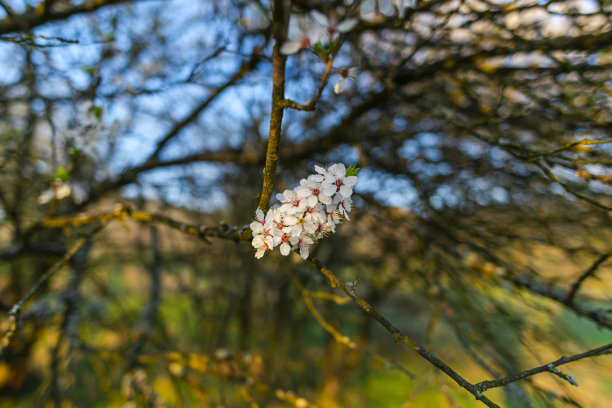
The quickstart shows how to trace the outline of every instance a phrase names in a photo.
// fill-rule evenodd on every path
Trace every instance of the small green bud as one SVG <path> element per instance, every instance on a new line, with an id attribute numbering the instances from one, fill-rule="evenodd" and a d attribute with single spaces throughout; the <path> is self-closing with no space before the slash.
<path id="1" fill-rule="evenodd" d="M 316 43 L 315 44 L 313 48 L 314 53 L 320 58 L 324 60 L 328 59 L 327 58 L 327 53 L 324 47 L 320 41 Z"/>
<path id="2" fill-rule="evenodd" d="M 358 172 L 359 172 L 360 168 L 356 167 L 356 165 L 350 165 L 346 171 L 345 176 L 345 177 L 352 176 L 357 176 Z"/>
<path id="3" fill-rule="evenodd" d="M 97 120 L 101 120 L 103 109 L 101 106 L 94 106 L 93 109 L 93 113 L 95 117 Z"/>
<path id="4" fill-rule="evenodd" d="M 80 69 L 85 72 L 91 76 L 93 77 L 96 71 L 96 68 L 92 66 L 85 66 Z"/>
<path id="5" fill-rule="evenodd" d="M 70 176 L 68 172 L 64 166 L 59 166 L 56 171 L 54 178 L 63 182 L 69 181 L 70 177 Z"/>
<path id="6" fill-rule="evenodd" d="M 333 40 L 329 46 L 329 52 L 330 54 L 334 54 L 336 51 L 340 42 L 340 37 L 337 37 L 334 41 Z"/>

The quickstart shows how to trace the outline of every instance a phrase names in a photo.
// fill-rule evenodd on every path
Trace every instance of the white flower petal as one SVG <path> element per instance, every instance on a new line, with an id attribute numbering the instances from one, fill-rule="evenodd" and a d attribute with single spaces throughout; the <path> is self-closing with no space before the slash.
<path id="1" fill-rule="evenodd" d="M 304 229 L 307 233 L 312 234 L 316 231 L 317 226 L 313 223 L 305 223 L 304 225 L 303 223 Z"/>
<path id="2" fill-rule="evenodd" d="M 290 203 L 285 203 L 280 207 L 280 211 L 286 213 L 290 213 L 293 208 L 293 205 Z"/>
<path id="3" fill-rule="evenodd" d="M 316 172 L 322 175 L 326 175 L 327 172 L 326 169 L 317 165 L 315 165 L 314 168 Z"/>
<path id="4" fill-rule="evenodd" d="M 252 246 L 256 248 L 263 247 L 265 242 L 265 241 L 262 236 L 257 235 L 259 236 L 255 236 L 252 241 Z"/>
<path id="5" fill-rule="evenodd" d="M 298 219 L 295 217 L 291 215 L 286 214 L 283 218 L 283 223 L 288 226 L 294 225 L 297 223 Z"/>
<path id="6" fill-rule="evenodd" d="M 261 248 L 262 249 L 258 249 L 255 255 L 255 256 L 257 259 L 261 259 L 265 253 L 266 251 L 265 249 Z"/>
<path id="7" fill-rule="evenodd" d="M 324 182 L 323 184 L 325 185 L 330 184 L 335 185 L 335 182 L 337 178 L 335 175 L 330 172 L 326 177 Z"/>
<path id="8" fill-rule="evenodd" d="M 358 23 L 358 19 L 352 18 L 350 19 L 346 19 L 339 23 L 336 27 L 338 31 L 343 33 L 348 32 L 355 28 L 356 27 Z"/>
<path id="9" fill-rule="evenodd" d="M 319 201 L 324 204 L 331 204 L 332 202 L 332 200 L 330 196 L 325 195 L 321 194 L 319 197 Z"/>
<path id="10" fill-rule="evenodd" d="M 334 91 L 337 95 L 338 94 L 342 92 L 346 89 L 347 83 L 347 82 L 346 78 L 343 78 L 334 85 Z"/>
<path id="11" fill-rule="evenodd" d="M 340 194 L 344 197 L 350 197 L 352 194 L 353 193 L 351 188 L 345 185 L 344 185 L 340 187 Z"/>
<path id="12" fill-rule="evenodd" d="M 335 184 L 326 184 L 323 188 L 323 194 L 332 197 L 335 192 L 336 194 L 337 188 Z"/>
<path id="13" fill-rule="evenodd" d="M 348 186 L 351 187 L 355 185 L 358 181 L 358 177 L 354 176 L 347 176 L 349 177 L 344 177 L 344 179 L 343 184 Z"/>
<path id="14" fill-rule="evenodd" d="M 299 186 L 294 190 L 298 196 L 303 198 L 307 197 L 311 195 L 311 190 L 308 188 L 304 186 Z"/>
<path id="15" fill-rule="evenodd" d="M 289 228 L 288 235 L 290 235 L 292 237 L 298 237 L 302 234 L 303 230 L 302 225 L 300 224 L 296 224 Z"/>
<path id="16" fill-rule="evenodd" d="M 300 254 L 303 259 L 307 259 L 309 255 L 309 247 L 307 246 L 302 246 L 300 249 Z"/>
<path id="17" fill-rule="evenodd" d="M 290 252 L 291 248 L 289 244 L 287 242 L 283 242 L 280 246 L 280 251 L 283 256 L 287 256 Z"/>
<path id="18" fill-rule="evenodd" d="M 264 220 L 264 215 L 263 211 L 259 208 L 257 208 L 256 213 L 256 219 L 260 221 Z"/>
<path id="19" fill-rule="evenodd" d="M 311 195 L 307 200 L 307 206 L 312 207 L 313 207 L 317 204 L 318 200 L 317 196 L 313 196 Z"/>
<path id="20" fill-rule="evenodd" d="M 346 173 L 346 168 L 344 164 L 342 163 L 338 163 L 334 169 L 334 171 L 333 173 L 338 177 L 344 177 Z"/>
<path id="21" fill-rule="evenodd" d="M 253 221 L 250 225 L 250 227 L 253 232 L 253 233 L 257 233 L 257 232 L 262 230 L 263 229 L 263 225 L 259 222 L 257 221 Z"/>
<path id="22" fill-rule="evenodd" d="M 313 19 L 320 25 L 326 27 L 330 25 L 327 16 L 317 10 L 313 10 L 310 14 Z"/>
<path id="23" fill-rule="evenodd" d="M 324 180 L 324 176 L 320 174 L 315 174 L 317 175 L 311 175 L 309 176 L 309 180 L 310 180 L 320 183 Z"/>
<path id="24" fill-rule="evenodd" d="M 295 41 L 287 41 L 282 45 L 280 49 L 280 53 L 284 55 L 289 55 L 297 53 L 302 47 L 302 46 L 301 42 Z"/>

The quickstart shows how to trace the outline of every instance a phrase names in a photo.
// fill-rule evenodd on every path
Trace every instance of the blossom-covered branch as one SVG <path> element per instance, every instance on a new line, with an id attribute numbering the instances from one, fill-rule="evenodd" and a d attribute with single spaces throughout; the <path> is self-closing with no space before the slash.
<path id="1" fill-rule="evenodd" d="M 287 190 L 276 195 L 281 204 L 273 207 L 265 214 L 259 207 L 256 212 L 256 220 L 252 222 L 250 226 L 253 233 L 252 245 L 257 251 L 255 257 L 260 258 L 267 252 L 278 246 L 282 255 L 287 256 L 292 249 L 299 250 L 300 254 L 304 259 L 308 258 L 310 247 L 316 241 L 330 233 L 334 233 L 336 226 L 343 218 L 350 220 L 348 213 L 352 206 L 351 196 L 353 192 L 352 188 L 357 183 L 358 179 L 356 175 L 359 169 L 352 166 L 348 169 L 341 163 L 331 165 L 328 169 L 315 165 L 316 174 L 312 174 L 306 179 L 302 179 L 299 186 L 292 190 Z"/>

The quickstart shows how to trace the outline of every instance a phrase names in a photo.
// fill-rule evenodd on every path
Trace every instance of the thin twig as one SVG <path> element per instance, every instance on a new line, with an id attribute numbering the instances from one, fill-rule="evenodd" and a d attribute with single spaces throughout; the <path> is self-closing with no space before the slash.
<path id="1" fill-rule="evenodd" d="M 329 280 L 332 287 L 339 287 L 363 310 L 377 321 L 392 334 L 394 340 L 398 343 L 404 343 L 413 349 L 429 362 L 447 375 L 463 388 L 472 394 L 477 399 L 489 407 L 494 407 L 499 408 L 501 407 L 482 394 L 482 392 L 465 379 L 449 366 L 433 354 L 404 334 L 383 316 L 379 313 L 366 301 L 357 295 L 355 289 L 356 283 L 346 283 L 341 281 L 334 275 L 332 271 L 325 267 L 321 262 L 314 258 L 310 258 L 310 262 L 314 264 L 323 275 Z"/>
<path id="2" fill-rule="evenodd" d="M 600 140 L 585 139 L 573 142 L 572 142 L 553 150 L 539 152 L 529 156 L 524 159 L 529 160 L 533 160 L 541 157 L 554 155 L 561 152 L 568 150 L 580 145 L 604 144 L 608 144 L 612 142 L 611 140 Z"/>
<path id="3" fill-rule="evenodd" d="M 8 314 L 9 326 L 3 337 L 0 347 L 0 358 L 3 357 L 15 334 L 19 326 L 19 315 L 26 302 L 40 289 L 41 285 L 62 268 L 77 252 L 82 247 L 95 235 L 105 227 L 108 223 L 103 223 L 98 226 L 86 236 L 78 240 L 59 261 L 58 261 L 46 272 L 42 275 L 30 289 L 10 310 Z"/>
<path id="4" fill-rule="evenodd" d="M 284 99 L 283 106 L 286 108 L 290 108 L 295 110 L 308 111 L 314 111 L 317 103 L 321 96 L 323 91 L 326 86 L 330 76 L 335 56 L 329 58 L 326 64 L 324 72 L 321 77 L 319 85 L 317 90 L 315 94 L 310 101 L 306 104 L 300 104 L 292 100 L 288 99 Z"/>
<path id="5" fill-rule="evenodd" d="M 547 364 L 527 370 L 509 377 L 496 380 L 483 381 L 475 385 L 476 388 L 482 392 L 486 391 L 488 389 L 503 386 L 534 375 L 543 372 L 550 372 L 571 383 L 572 385 L 577 386 L 575 379 L 571 376 L 563 373 L 555 367 L 585 358 L 608 354 L 612 354 L 612 343 L 609 344 L 578 354 L 568 357 L 562 357 L 557 360 Z"/>
<path id="6" fill-rule="evenodd" d="M 308 310 L 309 310 L 317 322 L 339 343 L 352 350 L 357 350 L 363 353 L 371 356 L 380 361 L 387 366 L 393 366 L 407 375 L 410 379 L 414 379 L 416 376 L 396 361 L 388 359 L 364 347 L 361 347 L 348 337 L 339 332 L 331 323 L 324 319 L 312 301 L 312 292 L 304 288 L 304 287 L 294 274 L 292 272 L 292 280 L 294 285 L 300 293 Z"/>
<path id="7" fill-rule="evenodd" d="M 569 292 L 565 301 L 566 304 L 571 304 L 582 283 L 589 277 L 593 275 L 597 270 L 601 264 L 607 260 L 612 254 L 608 253 L 609 254 L 604 254 L 599 257 L 591 266 L 588 270 L 583 273 L 579 278 L 572 286 Z"/>
<path id="8" fill-rule="evenodd" d="M 548 167 L 541 163 L 535 163 L 546 175 L 550 179 L 558 184 L 562 187 L 569 193 L 595 206 L 608 211 L 612 211 L 612 207 L 601 203 L 577 191 L 562 181 L 552 173 Z"/>
<path id="9" fill-rule="evenodd" d="M 239 227 L 237 226 L 232 226 L 222 223 L 218 226 L 197 225 L 185 223 L 174 219 L 166 215 L 134 210 L 124 205 L 120 205 L 111 211 L 93 215 L 84 213 L 70 216 L 65 216 L 47 219 L 42 222 L 42 227 L 51 228 L 62 228 L 86 225 L 97 223 L 112 219 L 117 219 L 121 220 L 129 218 L 144 224 L 159 223 L 189 235 L 195 236 L 207 242 L 209 237 L 228 239 L 236 241 L 244 241 L 252 239 L 252 233 L 248 225 Z"/>

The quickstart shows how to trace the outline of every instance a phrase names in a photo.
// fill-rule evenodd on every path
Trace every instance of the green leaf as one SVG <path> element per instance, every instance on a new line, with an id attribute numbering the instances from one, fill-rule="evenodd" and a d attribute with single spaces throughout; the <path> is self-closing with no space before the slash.
<path id="1" fill-rule="evenodd" d="M 85 67 L 81 67 L 81 71 L 82 70 L 88 74 L 93 77 L 96 71 L 96 68 L 92 66 L 83 66 Z"/>
<path id="2" fill-rule="evenodd" d="M 81 150 L 75 147 L 72 147 L 71 152 L 70 150 L 70 155 L 72 159 L 74 159 L 78 158 L 81 154 L 82 153 Z"/>
<path id="3" fill-rule="evenodd" d="M 93 109 L 93 113 L 95 117 L 97 120 L 101 120 L 102 112 L 103 112 L 103 108 L 100 106 L 94 106 Z"/>
<path id="4" fill-rule="evenodd" d="M 54 178 L 63 181 L 61 182 L 65 182 L 69 180 L 70 178 L 70 176 L 68 172 L 64 166 L 59 166 L 56 171 Z"/>
<path id="5" fill-rule="evenodd" d="M 324 47 L 320 41 L 316 43 L 315 44 L 313 48 L 314 53 L 320 58 L 324 60 L 328 59 L 327 58 L 327 53 Z"/>
<path id="6" fill-rule="evenodd" d="M 352 176 L 357 176 L 358 172 L 359 172 L 360 168 L 356 167 L 356 165 L 350 165 L 346 171 L 345 176 L 345 177 Z"/>
<path id="7" fill-rule="evenodd" d="M 340 42 L 340 37 L 337 37 L 329 46 L 329 52 L 330 54 L 334 54 Z"/>

